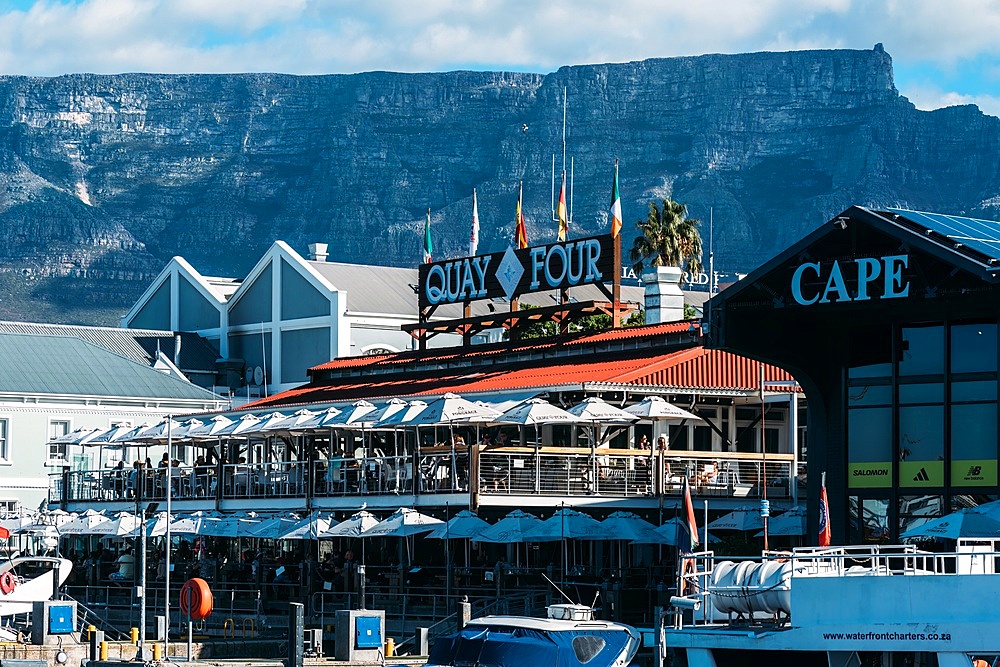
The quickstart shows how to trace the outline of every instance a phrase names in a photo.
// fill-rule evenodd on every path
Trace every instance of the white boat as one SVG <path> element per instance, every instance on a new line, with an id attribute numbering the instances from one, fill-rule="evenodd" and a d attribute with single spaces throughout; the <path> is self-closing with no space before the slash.
<path id="1" fill-rule="evenodd" d="M 563 667 L 624 667 L 630 663 L 641 643 L 641 637 L 633 627 L 618 623 L 595 620 L 592 607 L 575 604 L 549 605 L 547 618 L 519 616 L 487 616 L 472 620 L 459 632 L 437 640 L 430 651 L 426 667 L 440 667 L 460 665 L 489 665 L 493 667 L 524 667 L 528 665 L 559 665 Z"/>
<path id="2" fill-rule="evenodd" d="M 1000 552 L 994 540 L 959 539 L 955 553 L 926 552 L 913 546 L 812 547 L 764 554 L 761 559 L 740 561 L 716 559 L 712 552 L 695 553 L 686 563 L 677 593 L 658 630 L 658 657 L 662 660 L 668 649 L 684 651 L 688 667 L 726 667 L 733 664 L 816 664 L 843 667 L 873 664 L 942 667 L 997 665 L 1000 660 L 1000 623 L 992 607 L 1000 597 Z"/>
<path id="3" fill-rule="evenodd" d="M 0 616 L 5 616 L 31 612 L 35 601 L 49 600 L 69 576 L 73 567 L 73 562 L 65 558 L 42 556 L 19 556 L 0 562 Z"/>

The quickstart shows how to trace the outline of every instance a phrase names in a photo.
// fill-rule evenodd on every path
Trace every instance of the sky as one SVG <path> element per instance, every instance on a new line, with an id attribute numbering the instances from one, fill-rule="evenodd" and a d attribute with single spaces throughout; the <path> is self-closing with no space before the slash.
<path id="1" fill-rule="evenodd" d="M 178 73 L 269 72 L 300 74 L 351 73 L 377 70 L 428 72 L 462 69 L 551 72 L 565 65 L 593 64 L 701 54 L 845 48 L 870 49 L 879 42 L 893 58 L 896 88 L 919 108 L 927 110 L 958 104 L 977 104 L 985 113 L 1000 114 L 1000 0 L 620 0 L 614 3 L 587 0 L 158 0 L 0 0 L 0 74 L 49 76 L 83 72 L 106 73 L 139 72 Z"/>

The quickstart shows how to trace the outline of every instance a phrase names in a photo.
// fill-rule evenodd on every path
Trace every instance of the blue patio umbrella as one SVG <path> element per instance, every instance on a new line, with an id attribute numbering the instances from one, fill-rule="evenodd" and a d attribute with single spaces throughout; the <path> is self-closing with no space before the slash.
<path id="1" fill-rule="evenodd" d="M 1000 537 L 1000 521 L 991 518 L 988 514 L 971 509 L 964 509 L 930 521 L 910 529 L 900 535 L 900 539 L 907 539 L 925 537 L 933 537 L 953 539 L 969 537 L 994 538 Z"/>

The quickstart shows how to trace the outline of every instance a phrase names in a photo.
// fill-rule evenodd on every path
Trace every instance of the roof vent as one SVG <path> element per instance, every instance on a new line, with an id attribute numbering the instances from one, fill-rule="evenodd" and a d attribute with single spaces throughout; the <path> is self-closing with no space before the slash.
<path id="1" fill-rule="evenodd" d="M 312 243 L 308 245 L 309 254 L 309 258 L 311 261 L 326 262 L 328 255 L 328 244 L 324 243 Z"/>

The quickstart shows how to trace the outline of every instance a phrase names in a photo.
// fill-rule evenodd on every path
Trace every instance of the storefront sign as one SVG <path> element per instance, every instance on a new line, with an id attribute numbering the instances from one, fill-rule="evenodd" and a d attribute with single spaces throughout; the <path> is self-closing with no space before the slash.
<path id="1" fill-rule="evenodd" d="M 811 262 L 803 263 L 796 268 L 791 279 L 791 290 L 794 300 L 799 304 L 805 306 L 838 302 L 853 302 L 886 299 L 903 298 L 909 295 L 909 278 L 903 275 L 903 270 L 909 268 L 909 255 L 892 255 L 879 258 L 859 258 L 852 261 L 835 261 L 831 263 Z"/>
<path id="2" fill-rule="evenodd" d="M 998 460 L 952 460 L 951 482 L 953 486 L 974 487 L 995 487 L 998 483 Z"/>
<path id="3" fill-rule="evenodd" d="M 503 252 L 420 265 L 419 271 L 419 302 L 421 309 L 431 306 L 494 298 L 512 299 L 522 294 L 612 281 L 614 277 L 613 238 L 609 235 L 516 250 L 509 248 Z"/>
<path id="4" fill-rule="evenodd" d="M 944 487 L 944 462 L 939 460 L 923 461 L 906 460 L 899 463 L 899 487 Z"/>
<path id="5" fill-rule="evenodd" d="M 890 488 L 892 485 L 891 462 L 867 462 L 865 463 L 851 463 L 848 467 L 848 488 Z"/>

